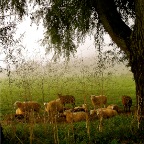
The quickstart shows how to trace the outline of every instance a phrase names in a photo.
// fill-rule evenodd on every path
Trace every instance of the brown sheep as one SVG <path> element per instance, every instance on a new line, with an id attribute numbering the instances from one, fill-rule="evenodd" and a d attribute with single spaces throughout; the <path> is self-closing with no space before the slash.
<path id="1" fill-rule="evenodd" d="M 109 104 L 111 105 L 107 106 L 107 108 L 115 110 L 118 112 L 119 111 L 119 107 L 115 104 Z"/>
<path id="2" fill-rule="evenodd" d="M 59 113 L 63 112 L 64 108 L 63 110 L 63 106 L 60 100 L 61 99 L 57 99 L 52 101 L 51 101 L 47 103 L 44 103 L 45 107 L 45 111 L 48 112 L 49 117 L 50 121 L 50 122 L 54 122 L 54 119 L 56 115 L 57 117 Z"/>
<path id="3" fill-rule="evenodd" d="M 94 107 L 95 110 L 97 106 L 97 108 L 99 108 L 103 106 L 104 104 L 104 108 L 107 103 L 107 97 L 103 95 L 98 96 L 92 95 L 91 96 L 91 100 L 92 104 Z"/>
<path id="4" fill-rule="evenodd" d="M 14 106 L 18 108 L 22 111 L 24 112 L 28 112 L 32 111 L 39 112 L 41 107 L 39 103 L 33 101 L 23 102 L 16 101 L 14 104 Z"/>
<path id="5" fill-rule="evenodd" d="M 58 96 L 60 99 L 62 104 L 65 106 L 65 104 L 72 104 L 74 109 L 75 105 L 75 97 L 71 95 L 66 95 L 58 94 Z"/>
<path id="6" fill-rule="evenodd" d="M 132 98 L 129 96 L 122 96 L 122 103 L 124 107 L 124 111 L 126 112 L 129 111 L 130 113 L 130 109 L 132 105 Z"/>
<path id="7" fill-rule="evenodd" d="M 97 109 L 97 114 L 99 118 L 110 118 L 117 115 L 118 114 L 116 110 L 114 110 L 106 108 L 101 108 Z"/>
<path id="8" fill-rule="evenodd" d="M 66 115 L 66 121 L 69 123 L 82 121 L 86 120 L 87 117 L 87 113 L 85 112 L 73 112 L 67 111 L 63 113 Z"/>

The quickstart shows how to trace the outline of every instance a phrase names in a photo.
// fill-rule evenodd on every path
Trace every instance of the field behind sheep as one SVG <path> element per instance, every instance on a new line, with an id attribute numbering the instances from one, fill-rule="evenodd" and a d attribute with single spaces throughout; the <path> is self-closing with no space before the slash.
<path id="1" fill-rule="evenodd" d="M 101 95 L 103 94 L 107 96 L 108 100 L 108 104 L 116 104 L 122 107 L 121 98 L 122 95 L 128 95 L 132 97 L 133 101 L 133 105 L 134 107 L 136 103 L 135 94 L 135 87 L 133 79 L 131 74 L 125 74 L 117 76 L 112 75 L 103 77 L 103 78 L 91 76 L 80 76 L 64 77 L 60 76 L 50 77 L 38 77 L 36 76 L 23 79 L 17 77 L 13 77 L 1 80 L 1 85 L 0 89 L 1 93 L 1 115 L 13 112 L 15 112 L 13 105 L 15 101 L 26 101 L 33 100 L 39 102 L 42 106 L 44 102 L 48 102 L 51 100 L 57 99 L 58 97 L 58 93 L 71 95 L 75 96 L 76 102 L 76 106 L 80 106 L 84 103 L 87 103 L 90 109 L 93 109 L 93 107 L 90 100 L 90 95 Z"/>
<path id="2" fill-rule="evenodd" d="M 119 115 L 115 117 L 109 119 L 103 120 L 102 131 L 101 133 L 98 128 L 99 124 L 99 120 L 95 120 L 91 122 L 87 121 L 70 124 L 64 123 L 49 124 L 44 122 L 38 123 L 33 121 L 28 123 L 18 122 L 14 120 L 8 123 L 6 121 L 8 116 L 15 113 L 13 105 L 15 101 L 23 101 L 32 100 L 36 101 L 40 103 L 42 107 L 41 116 L 43 116 L 44 110 L 43 103 L 57 98 L 57 93 L 67 94 L 75 96 L 76 102 L 76 106 L 80 106 L 84 103 L 88 104 L 89 109 L 93 109 L 90 99 L 90 95 L 98 95 L 103 94 L 107 96 L 108 100 L 108 104 L 117 104 L 122 110 L 121 95 L 127 95 L 131 96 L 133 101 L 132 110 L 133 110 L 136 104 L 135 93 L 135 85 L 133 79 L 133 77 L 131 73 L 116 75 L 108 73 L 105 75 L 98 75 L 94 73 L 83 74 L 79 75 L 75 74 L 71 76 L 70 75 L 66 76 L 62 72 L 58 73 L 53 73 L 37 74 L 33 75 L 25 73 L 24 75 L 16 75 L 14 74 L 7 78 L 1 79 L 0 83 L 1 103 L 0 111 L 1 121 L 4 130 L 3 130 L 6 138 L 5 143 L 11 143 L 16 144 L 20 143 L 27 144 L 27 143 L 42 144 L 42 143 L 49 144 L 57 143 L 62 144 L 86 144 L 95 143 L 102 144 L 135 143 L 139 143 L 144 141 L 140 138 L 142 134 L 138 132 L 137 126 L 137 122 L 133 114 L 125 115 Z M 71 104 L 66 106 L 71 107 Z"/>

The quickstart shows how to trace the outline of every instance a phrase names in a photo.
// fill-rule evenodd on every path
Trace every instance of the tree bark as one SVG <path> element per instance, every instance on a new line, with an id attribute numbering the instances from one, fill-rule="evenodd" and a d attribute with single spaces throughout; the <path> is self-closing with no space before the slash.
<path id="1" fill-rule="evenodd" d="M 130 55 L 130 60 L 131 70 L 133 73 L 136 87 L 136 91 L 137 105 L 138 105 L 137 107 L 138 125 L 138 127 L 142 130 L 144 130 L 144 95 L 144 1 L 142 0 L 136 0 L 135 5 L 136 17 L 134 29 L 131 38 Z"/>

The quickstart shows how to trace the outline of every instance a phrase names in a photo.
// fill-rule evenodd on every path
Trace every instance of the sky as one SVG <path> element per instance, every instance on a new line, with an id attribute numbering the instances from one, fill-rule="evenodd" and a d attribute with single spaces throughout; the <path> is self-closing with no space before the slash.
<path id="1" fill-rule="evenodd" d="M 19 38 L 20 34 L 23 34 L 24 32 L 24 37 L 22 43 L 22 44 L 25 49 L 22 50 L 23 56 L 28 60 L 36 60 L 40 61 L 41 59 L 44 61 L 51 60 L 52 58 L 52 54 L 49 54 L 45 55 L 45 50 L 41 45 L 39 41 L 41 38 L 42 40 L 44 36 L 43 35 L 44 30 L 42 24 L 38 26 L 35 23 L 31 24 L 31 21 L 29 17 L 26 17 L 23 22 L 18 25 L 18 28 L 16 32 L 15 38 Z M 75 57 L 79 58 L 84 57 L 90 57 L 96 53 L 96 50 L 94 44 L 94 40 L 93 38 L 88 36 L 85 41 L 84 43 L 80 44 L 79 48 L 77 50 L 77 54 L 76 52 Z M 2 60 L 4 60 L 5 56 L 4 54 L 0 54 L 0 66 L 2 67 L 6 67 Z M 110 38 L 107 33 L 104 37 L 105 44 L 109 44 L 110 42 Z"/>

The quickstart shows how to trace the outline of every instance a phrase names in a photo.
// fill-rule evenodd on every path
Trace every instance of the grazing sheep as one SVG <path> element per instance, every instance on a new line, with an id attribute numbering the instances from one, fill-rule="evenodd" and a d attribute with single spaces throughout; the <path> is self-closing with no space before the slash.
<path id="1" fill-rule="evenodd" d="M 63 113 L 66 115 L 66 121 L 69 123 L 82 121 L 86 120 L 87 117 L 87 113 L 85 112 L 73 112 L 67 111 Z"/>
<path id="2" fill-rule="evenodd" d="M 119 107 L 115 104 L 112 104 L 106 107 L 113 110 L 116 110 L 118 112 L 119 111 Z"/>
<path id="3" fill-rule="evenodd" d="M 45 111 L 48 112 L 49 117 L 51 122 L 53 122 L 55 116 L 56 116 L 61 112 L 63 112 L 64 108 L 63 110 L 63 106 L 60 100 L 61 99 L 57 99 L 52 101 L 51 101 L 47 103 L 44 103 L 45 107 Z"/>
<path id="4" fill-rule="evenodd" d="M 122 103 L 124 107 L 124 111 L 126 112 L 129 111 L 130 113 L 130 108 L 132 105 L 132 98 L 129 96 L 122 96 Z"/>
<path id="5" fill-rule="evenodd" d="M 75 103 L 75 97 L 71 95 L 64 95 L 58 94 L 58 96 L 60 99 L 62 104 L 65 106 L 65 104 L 72 104 L 74 109 Z"/>
<path id="6" fill-rule="evenodd" d="M 116 110 L 108 109 L 109 108 L 102 109 L 104 108 L 101 108 L 97 109 L 97 114 L 99 118 L 110 118 L 117 115 L 118 114 Z"/>
<path id="7" fill-rule="evenodd" d="M 97 108 L 99 108 L 103 106 L 104 104 L 104 108 L 107 103 L 107 97 L 102 95 L 99 96 L 91 95 L 91 100 L 92 104 L 94 107 L 95 110 L 97 106 Z"/>
<path id="8" fill-rule="evenodd" d="M 21 111 L 25 112 L 36 111 L 34 112 L 39 112 L 39 111 L 41 107 L 39 103 L 33 101 L 23 102 L 16 101 L 14 104 L 14 106 L 20 109 L 21 109 Z"/>

